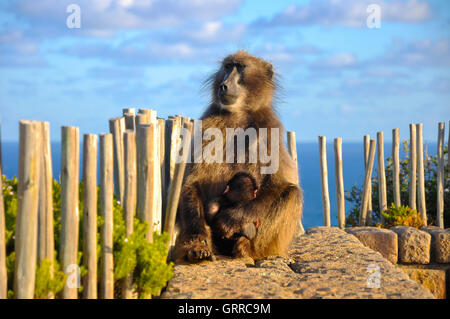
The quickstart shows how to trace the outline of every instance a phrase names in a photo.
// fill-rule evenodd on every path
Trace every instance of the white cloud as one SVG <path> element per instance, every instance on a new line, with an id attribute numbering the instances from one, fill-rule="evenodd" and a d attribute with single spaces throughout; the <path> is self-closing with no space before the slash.
<path id="1" fill-rule="evenodd" d="M 93 30 L 98 33 L 99 30 L 108 31 L 122 29 L 149 29 L 157 27 L 177 26 L 193 21 L 218 19 L 234 11 L 241 4 L 242 0 L 94 0 L 79 0 L 75 2 L 80 6 L 82 24 L 81 33 L 87 33 Z M 29 20 L 33 28 L 48 27 L 65 28 L 65 22 L 68 15 L 66 8 L 74 0 L 19 0 L 10 5 L 9 10 L 13 12 L 17 17 Z"/>
<path id="2" fill-rule="evenodd" d="M 4 67 L 39 67 L 46 66 L 46 63 L 41 56 L 39 52 L 39 46 L 37 42 L 25 36 L 23 32 L 19 30 L 15 30 L 11 32 L 0 32 L 0 65 Z"/>
<path id="3" fill-rule="evenodd" d="M 450 66 L 450 38 L 442 38 L 444 39 L 433 40 L 429 39 L 415 40 L 408 42 L 397 39 L 393 41 L 387 48 L 384 55 L 373 60 L 371 63 L 379 65 L 391 65 L 411 67 L 412 66 L 435 66 L 439 67 L 446 66 Z"/>
<path id="4" fill-rule="evenodd" d="M 282 12 L 277 14 L 271 20 L 260 20 L 254 23 L 260 26 L 270 26 L 309 25 L 335 26 L 358 27 L 365 27 L 367 18 L 369 14 L 365 11 L 370 4 L 378 4 L 381 8 L 381 17 L 382 21 L 392 22 L 413 23 L 418 23 L 426 21 L 430 19 L 432 15 L 432 11 L 428 2 L 417 0 L 410 0 L 406 1 L 396 0 L 392 1 L 378 0 L 324 0 L 320 1 L 312 1 L 304 5 L 291 5 Z"/>
<path id="5" fill-rule="evenodd" d="M 358 64 L 358 60 L 356 56 L 350 53 L 338 53 L 333 55 L 332 55 L 323 59 L 321 59 L 313 63 L 312 66 L 313 68 L 322 69 L 337 69 L 353 67 L 357 65 Z"/>

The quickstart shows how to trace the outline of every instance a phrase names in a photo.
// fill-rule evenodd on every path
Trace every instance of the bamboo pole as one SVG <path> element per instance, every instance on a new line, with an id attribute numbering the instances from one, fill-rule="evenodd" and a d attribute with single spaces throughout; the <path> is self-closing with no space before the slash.
<path id="1" fill-rule="evenodd" d="M 345 228 L 345 205 L 344 184 L 343 173 L 342 150 L 342 138 L 335 138 L 334 141 L 335 166 L 336 196 L 337 194 L 337 211 L 338 227 L 342 229 Z"/>
<path id="2" fill-rule="evenodd" d="M 123 206 L 124 186 L 124 165 L 123 142 L 123 133 L 125 130 L 125 120 L 122 116 L 121 118 L 114 118 L 109 120 L 110 131 L 113 135 L 114 155 L 114 190 L 115 194 L 119 199 Z"/>
<path id="3" fill-rule="evenodd" d="M 122 113 L 123 115 L 127 114 L 131 114 L 135 115 L 136 109 L 134 108 L 123 108 Z"/>
<path id="4" fill-rule="evenodd" d="M 45 258 L 51 263 L 50 268 L 50 276 L 53 276 L 54 250 L 54 237 L 53 214 L 53 185 L 50 137 L 50 127 L 48 122 L 40 122 L 40 126 L 42 142 L 41 147 L 41 170 L 39 190 L 38 226 L 38 260 L 41 264 Z M 55 294 L 49 293 L 48 298 L 53 299 Z"/>
<path id="5" fill-rule="evenodd" d="M 5 237 L 6 239 L 5 230 L 5 214 L 3 194 L 2 175 L 1 137 L 1 120 L 0 123 L 0 299 L 7 299 L 7 277 L 6 260 L 6 256 Z"/>
<path id="6" fill-rule="evenodd" d="M 169 188 L 171 183 L 173 179 L 175 168 L 175 161 L 176 155 L 177 143 L 179 139 L 179 135 L 180 123 L 175 119 L 170 119 L 166 121 L 166 133 L 165 131 L 166 144 L 165 142 L 166 149 L 165 151 L 167 164 L 166 167 L 166 171 L 165 175 L 166 177 L 166 181 L 165 185 L 167 190 L 165 191 L 168 197 L 169 192 Z M 165 200 L 167 206 L 167 197 Z M 167 207 L 165 205 L 166 209 L 167 211 Z"/>
<path id="7" fill-rule="evenodd" d="M 376 147 L 376 141 L 374 140 L 370 140 L 369 155 L 369 160 L 365 175 L 363 193 L 363 198 L 361 203 L 360 214 L 360 226 L 365 226 L 367 217 L 366 214 L 368 210 L 367 210 L 369 199 L 369 184 L 371 183 L 371 179 Z"/>
<path id="8" fill-rule="evenodd" d="M 122 116 L 124 116 L 125 122 L 125 129 L 128 130 L 134 130 L 135 128 L 135 115 L 132 113 L 126 113 Z"/>
<path id="9" fill-rule="evenodd" d="M 319 144 L 319 156 L 320 160 L 321 180 L 322 201 L 323 207 L 323 214 L 324 226 L 331 227 L 330 218 L 330 205 L 328 185 L 328 172 L 327 167 L 326 144 L 326 136 L 318 136 Z"/>
<path id="10" fill-rule="evenodd" d="M 137 153 L 137 204 L 137 215 L 141 221 L 145 221 L 149 223 L 149 229 L 147 233 L 147 238 L 151 243 L 153 240 L 153 221 L 154 207 L 153 202 L 155 197 L 153 193 L 157 191 L 154 187 L 153 181 L 155 172 L 154 167 L 157 163 L 157 157 L 155 152 L 154 143 L 156 143 L 156 126 L 152 124 L 138 126 L 137 131 L 136 140 L 138 152 Z"/>
<path id="11" fill-rule="evenodd" d="M 173 179 L 169 187 L 169 194 L 167 204 L 167 208 L 165 217 L 166 219 L 164 225 L 164 231 L 168 233 L 169 237 L 169 241 L 168 244 L 169 248 L 175 241 L 175 226 L 177 210 L 183 181 L 186 164 L 188 157 L 189 152 L 185 151 L 190 149 L 191 139 L 185 137 L 182 141 L 183 156 L 180 162 L 175 164 L 175 170 Z M 184 124 L 184 128 L 188 129 L 190 132 L 192 129 L 192 123 L 188 122 Z"/>
<path id="12" fill-rule="evenodd" d="M 102 229 L 102 261 L 103 259 L 101 275 L 101 297 L 104 299 L 114 299 L 114 282 L 113 259 L 113 138 L 112 134 L 100 134 L 100 194 L 101 214 L 105 220 Z"/>
<path id="13" fill-rule="evenodd" d="M 41 134 L 42 142 L 41 149 L 42 153 L 41 160 L 41 171 L 39 191 L 39 204 L 38 217 L 39 221 L 38 226 L 38 259 L 41 263 L 43 259 L 49 259 L 53 264 L 54 252 L 53 216 L 52 174 L 52 166 L 50 141 L 49 122 L 41 122 Z"/>
<path id="14" fill-rule="evenodd" d="M 436 218 L 437 222 L 437 226 L 444 229 L 444 191 L 443 187 L 444 181 L 444 146 L 445 122 L 439 122 L 438 127 L 438 133 L 437 156 L 437 160 L 438 164 L 437 175 L 437 214 Z"/>
<path id="15" fill-rule="evenodd" d="M 296 141 L 295 132 L 291 131 L 288 131 L 287 133 L 288 151 L 295 165 L 295 167 L 297 183 L 299 183 L 299 175 L 297 155 Z M 305 233 L 304 228 L 302 224 L 301 217 L 298 222 L 298 234 L 300 235 Z"/>
<path id="16" fill-rule="evenodd" d="M 370 137 L 369 135 L 365 135 L 363 139 L 364 145 L 364 166 L 365 170 L 367 170 L 369 158 L 370 141 Z M 368 212 L 372 212 L 373 211 L 372 198 L 372 182 L 370 182 L 368 189 L 369 194 L 368 205 L 368 209 L 367 207 Z M 369 215 L 369 219 L 371 216 L 372 215 Z"/>
<path id="17" fill-rule="evenodd" d="M 138 114 L 143 114 L 145 115 L 147 119 L 147 123 L 144 124 L 148 124 L 153 123 L 156 121 L 156 111 L 151 109 L 139 109 L 138 112 Z"/>
<path id="18" fill-rule="evenodd" d="M 393 173 L 393 187 L 394 199 L 394 203 L 397 207 L 401 206 L 400 183 L 400 177 L 399 154 L 399 132 L 398 128 L 394 128 L 392 132 L 392 153 L 393 167 L 392 165 Z"/>
<path id="19" fill-rule="evenodd" d="M 154 229 L 152 230 L 160 233 L 162 228 L 162 209 L 161 182 L 161 169 L 160 165 L 154 165 L 154 171 L 153 186 L 155 190 L 153 193 L 152 205 L 153 215 L 153 223 L 149 226 Z M 154 151 L 157 157 L 156 163 L 160 163 L 160 153 L 161 151 L 159 142 L 161 138 L 161 130 L 158 124 L 157 117 L 157 111 L 150 109 L 139 109 L 138 114 L 143 114 L 146 118 L 145 123 L 155 125 L 156 142 L 153 144 Z"/>
<path id="20" fill-rule="evenodd" d="M 124 204 L 124 217 L 126 225 L 126 232 L 127 238 L 132 234 L 134 217 L 136 209 L 137 176 L 136 157 L 136 142 L 135 131 L 128 130 L 124 133 L 125 167 L 125 181 Z M 122 298 L 127 299 L 131 299 L 133 296 L 133 283 L 132 285 L 133 277 L 131 272 L 125 279 L 122 288 Z"/>
<path id="21" fill-rule="evenodd" d="M 384 139 L 383 132 L 377 132 L 377 146 L 378 150 L 377 155 L 377 166 L 378 186 L 379 208 L 380 220 L 381 224 L 384 224 L 384 218 L 382 214 L 387 208 L 387 201 L 386 178 L 385 172 L 384 145 Z"/>
<path id="22" fill-rule="evenodd" d="M 155 171 L 154 176 L 154 188 L 155 190 L 153 194 L 154 198 L 154 204 L 155 204 L 153 217 L 154 231 L 161 233 L 162 229 L 162 195 L 161 188 L 162 184 L 161 179 L 161 164 L 160 166 L 161 151 L 160 144 L 162 127 L 158 123 L 156 116 L 156 111 L 154 111 L 155 117 L 151 116 L 152 121 L 151 123 L 155 126 L 156 136 L 156 140 L 154 144 L 153 144 L 155 149 L 156 157 L 154 168 Z"/>
<path id="23" fill-rule="evenodd" d="M 417 139 L 416 141 L 417 145 L 416 150 L 417 148 L 417 158 L 418 186 L 417 184 L 418 190 L 418 207 L 420 214 L 425 226 L 427 225 L 426 204 L 425 189 L 424 166 L 423 142 L 422 125 L 421 123 L 416 124 L 416 129 Z"/>
<path id="24" fill-rule="evenodd" d="M 159 134 L 159 153 L 160 175 L 160 182 L 161 204 L 161 214 L 162 212 L 161 221 L 164 222 L 165 220 L 165 207 L 167 195 L 166 179 L 165 174 L 166 170 L 165 165 L 166 165 L 165 144 L 165 119 L 157 118 Z M 163 225 L 160 226 L 163 228 Z"/>
<path id="25" fill-rule="evenodd" d="M 93 134 L 84 134 L 83 169 L 84 202 L 83 209 L 83 228 L 84 256 L 83 258 L 87 273 L 84 279 L 84 284 L 83 295 L 85 299 L 97 299 L 97 237 L 96 239 L 97 231 L 97 136 Z"/>
<path id="26" fill-rule="evenodd" d="M 17 299 L 32 299 L 34 296 L 37 249 L 37 229 L 38 219 L 39 189 L 41 150 L 41 124 L 38 122 L 26 121 L 20 121 L 19 170 L 18 193 L 18 208 L 16 220 L 15 249 L 14 294 Z"/>
<path id="27" fill-rule="evenodd" d="M 79 191 L 79 129 L 75 127 L 62 127 L 61 175 L 61 229 L 60 252 L 62 269 L 68 277 L 61 296 L 66 299 L 77 299 L 78 295 L 77 289 L 80 285 L 79 280 L 79 269 L 77 263 L 78 242 L 79 230 L 79 211 L 78 213 Z"/>
<path id="28" fill-rule="evenodd" d="M 417 162 L 416 139 L 416 127 L 414 124 L 410 124 L 410 153 L 409 164 L 410 174 L 409 179 L 410 177 L 409 184 L 409 207 L 414 210 L 417 208 L 416 206 L 417 198 L 416 200 L 417 179 L 416 181 L 417 175 Z"/>
<path id="29" fill-rule="evenodd" d="M 140 114 L 140 113 L 136 115 L 135 120 L 136 128 L 140 125 L 150 124 L 149 123 L 149 119 L 147 115 L 145 114 Z"/>
<path id="30" fill-rule="evenodd" d="M 298 172 L 298 161 L 297 157 L 296 140 L 295 132 L 291 131 L 288 131 L 287 134 L 288 150 L 290 155 L 294 162 L 296 166 L 296 172 Z"/>

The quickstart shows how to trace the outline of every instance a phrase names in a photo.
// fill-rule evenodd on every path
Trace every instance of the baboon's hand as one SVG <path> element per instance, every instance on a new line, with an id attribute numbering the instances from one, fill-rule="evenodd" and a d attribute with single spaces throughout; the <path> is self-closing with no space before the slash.
<path id="1" fill-rule="evenodd" d="M 213 260 L 215 259 L 211 248 L 208 244 L 207 238 L 203 238 L 200 236 L 198 236 L 184 243 L 186 249 L 186 253 L 185 257 L 187 261 L 192 262 L 198 262 L 202 260 Z"/>

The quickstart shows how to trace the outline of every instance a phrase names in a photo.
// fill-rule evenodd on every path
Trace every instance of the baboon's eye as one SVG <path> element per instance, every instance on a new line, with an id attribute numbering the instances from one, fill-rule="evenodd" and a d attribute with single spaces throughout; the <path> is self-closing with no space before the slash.
<path id="1" fill-rule="evenodd" d="M 239 63 L 237 63 L 235 64 L 238 71 L 238 72 L 242 72 L 244 70 L 245 66 L 246 65 Z"/>
<path id="2" fill-rule="evenodd" d="M 230 70 L 233 68 L 233 63 L 226 63 L 224 66 L 225 70 L 229 71 Z"/>

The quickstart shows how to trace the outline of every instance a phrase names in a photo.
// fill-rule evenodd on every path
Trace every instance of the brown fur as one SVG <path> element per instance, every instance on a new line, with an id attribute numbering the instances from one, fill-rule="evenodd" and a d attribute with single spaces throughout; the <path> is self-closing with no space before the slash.
<path id="1" fill-rule="evenodd" d="M 179 233 L 175 247 L 174 259 L 195 262 L 205 259 L 212 259 L 215 253 L 220 253 L 213 245 L 211 229 L 205 221 L 205 208 L 209 201 L 219 196 L 230 179 L 239 171 L 247 171 L 260 181 L 260 188 L 256 199 L 250 202 L 241 214 L 231 214 L 222 219 L 224 232 L 232 233 L 247 222 L 257 219 L 259 223 L 257 235 L 251 242 L 251 248 L 241 247 L 253 258 L 260 259 L 270 255 L 284 255 L 296 231 L 302 208 L 302 192 L 298 185 L 298 177 L 295 164 L 286 149 L 283 137 L 283 128 L 272 106 L 275 89 L 272 65 L 243 51 L 240 51 L 225 58 L 219 71 L 215 73 L 212 82 L 212 91 L 213 101 L 202 117 L 203 130 L 210 128 L 217 128 L 221 130 L 225 140 L 225 128 L 256 128 L 267 128 L 270 142 L 270 128 L 280 128 L 279 170 L 274 174 L 261 174 L 260 167 L 266 165 L 259 162 L 255 163 L 224 163 L 205 163 L 189 164 L 181 196 L 178 219 Z M 230 62 L 247 65 L 238 83 L 246 89 L 244 103 L 231 111 L 222 109 L 217 97 L 218 88 L 225 76 L 224 65 Z M 204 141 L 203 146 L 207 145 L 210 141 Z M 224 144 L 224 158 L 226 153 Z"/>
<path id="2" fill-rule="evenodd" d="M 237 224 L 233 234 L 228 231 L 228 225 L 229 215 L 244 214 L 248 203 L 256 198 L 258 188 L 255 178 L 246 172 L 239 172 L 228 182 L 225 192 L 208 204 L 206 212 L 206 220 L 212 231 L 212 237 L 215 248 L 222 254 L 242 257 L 250 254 L 250 249 L 252 249 L 251 240 L 256 236 L 258 224 L 258 220 L 253 220 L 242 225 Z M 221 219 L 224 215 L 224 220 Z"/>

